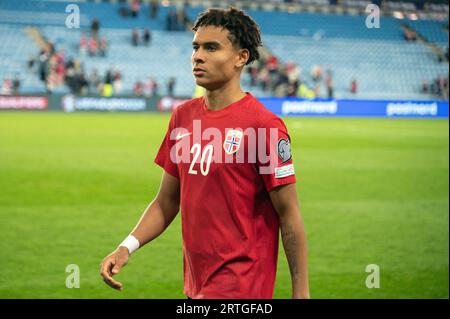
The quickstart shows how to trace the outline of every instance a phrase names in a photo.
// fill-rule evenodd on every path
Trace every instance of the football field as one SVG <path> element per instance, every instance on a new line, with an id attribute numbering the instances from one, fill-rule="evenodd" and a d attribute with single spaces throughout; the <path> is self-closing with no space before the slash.
<path id="1" fill-rule="evenodd" d="M 168 114 L 94 113 L 44 113 L 0 112 L 0 298 L 183 298 L 181 224 L 179 215 L 160 237 L 134 254 L 129 263 L 117 277 L 125 286 L 121 293 L 105 285 L 99 274 L 99 264 L 129 233 L 157 192 L 162 171 L 153 161 L 166 130 L 169 118 Z M 308 237 L 311 298 L 449 298 L 449 120 L 329 118 L 285 118 L 291 136 L 300 202 Z M 274 298 L 289 298 L 291 289 L 289 272 L 284 252 L 281 245 Z M 80 289 L 66 287 L 66 265 L 77 264 L 80 270 Z M 377 264 L 380 270 L 380 288 L 366 288 L 366 265 Z"/>

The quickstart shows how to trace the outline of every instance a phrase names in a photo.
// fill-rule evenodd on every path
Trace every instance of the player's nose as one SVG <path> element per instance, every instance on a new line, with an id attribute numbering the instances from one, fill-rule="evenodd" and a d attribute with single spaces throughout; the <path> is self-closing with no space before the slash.
<path id="1" fill-rule="evenodd" d="M 192 56 L 192 60 L 194 64 L 194 65 L 199 63 L 203 63 L 205 62 L 205 58 L 204 58 L 203 54 L 200 49 L 194 52 L 193 52 Z"/>

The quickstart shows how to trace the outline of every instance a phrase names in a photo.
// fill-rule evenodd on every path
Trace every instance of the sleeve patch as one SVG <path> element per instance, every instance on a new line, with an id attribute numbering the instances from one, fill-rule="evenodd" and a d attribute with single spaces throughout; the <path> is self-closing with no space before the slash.
<path id="1" fill-rule="evenodd" d="M 288 164 L 290 165 L 287 165 L 275 168 L 275 178 L 283 178 L 292 175 L 296 174 L 295 173 L 293 164 Z"/>
<path id="2" fill-rule="evenodd" d="M 292 156 L 291 155 L 291 150 L 290 141 L 285 139 L 280 139 L 278 142 L 278 155 L 282 161 L 282 163 L 284 163 L 290 160 Z"/>

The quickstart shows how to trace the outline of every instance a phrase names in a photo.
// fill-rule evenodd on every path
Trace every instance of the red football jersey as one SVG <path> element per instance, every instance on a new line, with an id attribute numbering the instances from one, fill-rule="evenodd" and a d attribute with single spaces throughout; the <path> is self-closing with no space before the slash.
<path id="1" fill-rule="evenodd" d="M 180 180 L 183 247 L 184 293 L 192 298 L 272 298 L 273 294 L 277 263 L 279 226 L 277 213 L 273 206 L 268 192 L 277 186 L 296 182 L 291 156 L 290 139 L 283 121 L 269 111 L 248 92 L 244 98 L 218 111 L 207 110 L 204 97 L 188 101 L 176 108 L 172 114 L 168 130 L 155 160 L 166 172 Z"/>

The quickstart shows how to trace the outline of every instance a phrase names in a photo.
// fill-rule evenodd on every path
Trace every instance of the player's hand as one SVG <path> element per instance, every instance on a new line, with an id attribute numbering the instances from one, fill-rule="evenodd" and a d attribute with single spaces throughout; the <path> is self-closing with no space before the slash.
<path id="1" fill-rule="evenodd" d="M 123 290 L 123 284 L 120 282 L 113 279 L 112 277 L 120 272 L 121 268 L 125 266 L 128 262 L 129 256 L 129 250 L 125 247 L 119 247 L 118 249 L 106 257 L 104 259 L 101 264 L 100 270 L 100 274 L 103 278 L 104 282 L 113 288 L 119 290 Z"/>

